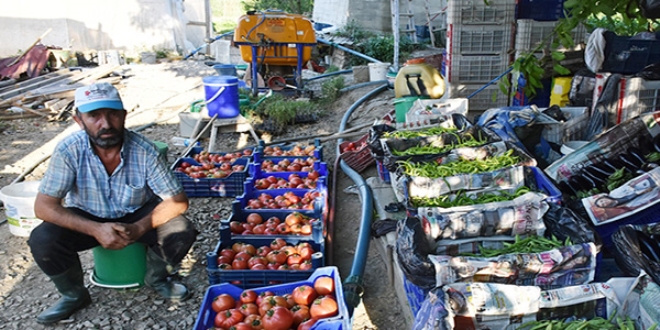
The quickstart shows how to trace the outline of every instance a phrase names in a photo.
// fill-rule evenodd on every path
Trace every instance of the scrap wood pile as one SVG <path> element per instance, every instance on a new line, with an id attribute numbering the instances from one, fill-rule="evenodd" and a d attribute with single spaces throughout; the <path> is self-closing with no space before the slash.
<path id="1" fill-rule="evenodd" d="M 62 69 L 20 81 L 12 79 L 6 80 L 0 80 L 0 121 L 34 117 L 42 117 L 52 121 L 66 119 L 63 115 L 73 104 L 74 93 L 76 88 L 98 82 L 108 82 L 112 84 L 118 84 L 122 77 L 113 73 L 120 67 L 116 65 L 105 65 L 93 68 Z"/>

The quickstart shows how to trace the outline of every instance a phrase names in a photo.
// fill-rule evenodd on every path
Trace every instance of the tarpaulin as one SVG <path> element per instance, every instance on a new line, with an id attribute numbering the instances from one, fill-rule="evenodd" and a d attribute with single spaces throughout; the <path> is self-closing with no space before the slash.
<path id="1" fill-rule="evenodd" d="M 24 73 L 30 78 L 32 78 L 40 75 L 40 73 L 45 67 L 47 63 L 49 55 L 49 51 L 46 46 L 39 44 L 28 50 L 15 64 L 8 66 L 18 57 L 16 56 L 5 58 L 0 58 L 0 79 L 4 79 L 6 77 L 15 79 L 20 77 Z"/>

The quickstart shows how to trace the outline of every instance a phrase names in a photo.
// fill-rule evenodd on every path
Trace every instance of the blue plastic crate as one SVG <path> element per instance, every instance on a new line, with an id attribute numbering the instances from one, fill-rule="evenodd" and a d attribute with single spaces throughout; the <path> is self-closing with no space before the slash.
<path id="1" fill-rule="evenodd" d="M 248 171 L 250 175 L 254 180 L 259 179 L 265 178 L 269 176 L 274 176 L 274 177 L 287 179 L 292 174 L 298 174 L 302 178 L 307 178 L 309 172 L 304 171 L 294 172 L 288 172 L 290 171 L 282 172 L 266 172 L 261 169 L 260 163 L 258 164 L 253 163 L 249 165 Z M 313 168 L 319 172 L 319 177 L 325 177 L 327 183 L 327 179 L 328 173 L 327 164 L 322 162 L 315 162 Z"/>
<path id="2" fill-rule="evenodd" d="M 334 266 L 328 266 L 326 267 L 320 267 L 303 279 L 295 282 L 285 284 L 253 288 L 258 294 L 266 291 L 270 291 L 277 295 L 290 294 L 297 287 L 301 285 L 308 285 L 313 286 L 314 281 L 318 278 L 324 276 L 329 276 L 333 278 L 335 283 L 335 295 L 338 306 L 338 315 L 334 317 L 319 320 L 311 329 L 314 330 L 348 330 L 352 329 L 351 320 L 345 300 L 343 291 L 342 282 L 338 269 Z M 221 294 L 225 293 L 231 295 L 234 299 L 238 299 L 243 289 L 231 284 L 220 284 L 210 286 L 205 293 L 193 330 L 206 330 L 214 327 L 214 319 L 216 314 L 211 308 L 214 298 Z"/>
<path id="3" fill-rule="evenodd" d="M 231 164 L 234 165 L 243 165 L 245 170 L 241 171 L 233 172 L 225 178 L 192 178 L 185 173 L 174 170 L 174 174 L 181 183 L 188 197 L 236 197 L 244 193 L 244 183 L 248 176 L 248 171 L 249 159 L 245 158 L 239 158 Z M 200 166 L 202 165 L 191 158 L 179 158 L 172 168 L 176 170 L 183 162 L 187 162 L 194 166 Z"/>
<path id="4" fill-rule="evenodd" d="M 527 180 L 524 185 L 534 189 L 532 190 L 542 192 L 548 196 L 546 199 L 549 203 L 562 204 L 562 193 L 552 182 L 542 170 L 534 166 L 525 166 L 525 174 L 531 172 L 533 176 L 526 175 Z M 413 206 L 406 192 L 405 196 L 406 200 L 407 214 L 410 216 L 414 216 L 418 215 L 417 208 Z"/>
<path id="5" fill-rule="evenodd" d="M 307 146 L 312 146 L 316 147 L 311 156 L 321 161 L 323 160 L 323 147 L 321 144 L 319 139 L 315 139 L 314 143 L 306 145 L 296 144 L 282 144 L 270 145 L 270 147 L 279 147 L 283 151 L 290 151 L 296 146 L 306 147 Z M 274 157 L 301 158 L 311 157 L 309 156 L 271 155 L 266 155 L 264 152 L 265 147 L 264 141 L 260 141 L 260 145 L 257 149 L 255 155 L 255 160 L 260 160 Z"/>
<path id="6" fill-rule="evenodd" d="M 240 203 L 235 200 L 232 206 L 232 213 L 229 218 L 221 221 L 220 230 L 220 239 L 226 241 L 232 238 L 238 240 L 246 239 L 272 241 L 275 238 L 279 237 L 284 239 L 295 238 L 309 239 L 322 244 L 326 235 L 325 231 L 324 220 L 321 212 L 315 210 L 299 211 L 285 210 L 288 212 L 284 212 L 265 210 L 255 212 L 255 210 L 244 209 L 240 207 Z M 271 217 L 278 217 L 283 223 L 287 215 L 295 212 L 299 212 L 304 216 L 315 220 L 311 220 L 312 230 L 312 235 L 247 235 L 233 234 L 229 226 L 230 221 L 238 221 L 242 223 L 247 222 L 247 216 L 251 213 L 258 213 L 263 218 L 264 222 Z"/>
<path id="7" fill-rule="evenodd" d="M 194 156 L 200 154 L 205 149 L 202 147 L 193 147 L 182 157 L 190 158 L 194 158 Z M 252 153 L 248 156 L 243 155 L 239 158 L 247 158 L 251 160 L 253 159 L 253 156 L 256 150 L 256 148 L 248 148 L 251 152 Z M 223 156 L 229 154 L 228 152 L 211 152 L 208 154 L 213 155 L 221 155 Z"/>
<path id="8" fill-rule="evenodd" d="M 554 21 L 565 17 L 563 5 L 564 0 L 518 0 L 517 13 L 517 19 L 531 19 L 539 21 Z"/>
<path id="9" fill-rule="evenodd" d="M 275 284 L 280 284 L 303 280 L 309 277 L 314 270 L 325 265 L 325 244 L 303 239 L 302 237 L 290 237 L 284 240 L 290 245 L 296 245 L 303 242 L 309 242 L 315 252 L 312 258 L 312 270 L 223 270 L 218 268 L 217 258 L 220 251 L 225 248 L 230 248 L 235 242 L 241 242 L 252 245 L 256 248 L 269 245 L 275 238 L 269 240 L 255 239 L 250 238 L 240 239 L 220 240 L 215 249 L 216 250 L 207 253 L 207 272 L 210 284 L 231 283 L 243 288 L 252 288 Z"/>
<path id="10" fill-rule="evenodd" d="M 327 213 L 328 201 L 328 191 L 323 181 L 317 182 L 317 189 L 298 189 L 294 188 L 286 189 L 277 189 L 259 190 L 255 189 L 253 183 L 249 180 L 244 183 L 244 193 L 240 196 L 237 197 L 237 205 L 242 209 L 259 213 L 266 211 L 267 212 L 274 212 L 277 214 L 287 214 L 292 211 L 310 210 L 308 209 L 269 209 L 265 208 L 259 209 L 247 209 L 249 200 L 258 198 L 260 194 L 265 193 L 269 194 L 274 198 L 279 195 L 283 195 L 289 191 L 302 199 L 305 195 L 305 194 L 311 191 L 318 191 L 321 195 L 315 199 L 313 203 L 314 207 L 312 211 L 320 212 L 324 218 Z"/>

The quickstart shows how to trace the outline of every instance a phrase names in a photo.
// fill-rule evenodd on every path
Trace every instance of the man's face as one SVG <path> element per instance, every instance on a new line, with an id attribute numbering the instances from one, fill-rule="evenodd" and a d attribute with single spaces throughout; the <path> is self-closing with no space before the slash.
<path id="1" fill-rule="evenodd" d="M 85 131 L 93 144 L 101 148 L 110 148 L 121 144 L 123 139 L 124 127 L 126 112 L 125 110 L 105 109 L 99 109 L 90 112 L 77 114 L 74 119 Z"/>

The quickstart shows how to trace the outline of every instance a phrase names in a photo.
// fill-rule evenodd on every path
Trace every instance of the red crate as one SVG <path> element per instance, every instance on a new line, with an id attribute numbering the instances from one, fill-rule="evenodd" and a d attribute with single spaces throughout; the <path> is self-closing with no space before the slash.
<path id="1" fill-rule="evenodd" d="M 352 169 L 359 173 L 363 171 L 375 162 L 375 160 L 367 143 L 366 142 L 369 136 L 368 133 L 356 141 L 346 141 L 341 143 L 339 147 L 341 155 L 340 156 Z M 355 145 L 356 149 L 355 151 L 344 151 L 352 142 Z"/>

